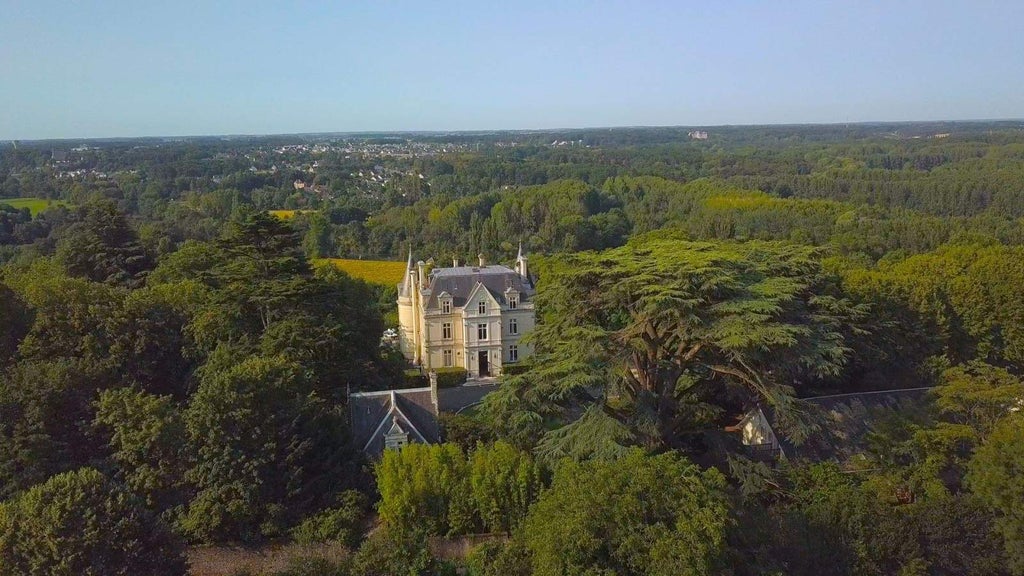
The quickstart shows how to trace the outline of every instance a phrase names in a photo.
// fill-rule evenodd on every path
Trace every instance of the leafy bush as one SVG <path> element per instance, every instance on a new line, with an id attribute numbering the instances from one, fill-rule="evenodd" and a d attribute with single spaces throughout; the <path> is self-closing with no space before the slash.
<path id="1" fill-rule="evenodd" d="M 486 542 L 472 549 L 467 558 L 467 567 L 471 576 L 529 576 L 531 572 L 530 557 L 528 552 L 518 540 L 512 540 L 507 542 L 493 541 Z"/>
<path id="2" fill-rule="evenodd" d="M 376 468 L 377 486 L 381 499 L 377 507 L 381 518 L 390 528 L 404 532 L 422 530 L 431 535 L 452 536 L 471 532 L 476 526 L 470 483 L 470 466 L 463 451 L 453 444 L 434 445 L 410 444 L 399 450 L 386 450 Z"/>
<path id="3" fill-rule="evenodd" d="M 361 538 L 360 525 L 365 518 L 368 507 L 368 499 L 363 493 L 353 490 L 347 490 L 338 497 L 338 506 L 325 510 L 305 520 L 292 531 L 293 539 L 300 544 L 311 544 L 332 541 L 338 541 L 353 549 L 357 547 Z"/>
<path id="4" fill-rule="evenodd" d="M 417 530 L 402 531 L 391 528 L 385 528 L 374 533 L 362 546 L 353 559 L 351 574 L 363 576 L 428 576 L 436 573 L 437 563 L 429 551 L 426 532 Z"/>
<path id="5" fill-rule="evenodd" d="M 530 454 L 519 450 L 507 443 L 499 441 L 491 445 L 482 445 L 473 452 L 470 459 L 472 492 L 477 513 L 488 531 L 511 533 L 526 517 L 529 507 L 537 498 L 543 487 L 540 467 L 534 461 Z"/>
<path id="6" fill-rule="evenodd" d="M 494 441 L 494 434 L 487 424 L 476 417 L 465 414 L 442 413 L 439 418 L 443 431 L 443 437 L 445 441 L 459 445 L 464 450 L 469 451 L 475 448 L 478 443 L 486 443 Z"/>
<path id="7" fill-rule="evenodd" d="M 513 376 L 520 375 L 528 371 L 531 366 L 527 363 L 517 363 L 513 364 L 504 364 L 502 367 L 502 375 L 509 376 Z"/>
<path id="8" fill-rule="evenodd" d="M 672 452 L 650 457 L 637 448 L 616 461 L 563 462 L 556 471 L 552 485 L 533 506 L 522 530 L 525 544 L 531 554 L 532 573 L 539 576 L 569 574 L 669 575 L 675 576 L 719 573 L 715 570 L 723 549 L 729 510 L 724 477 L 714 469 L 704 470 Z"/>
<path id="9" fill-rule="evenodd" d="M 416 369 L 408 369 L 403 372 L 403 388 L 421 388 L 430 386 L 428 377 Z"/>
<path id="10" fill-rule="evenodd" d="M 466 382 L 468 375 L 466 369 L 458 367 L 450 367 L 446 368 L 440 368 L 436 369 L 438 388 L 450 388 L 460 386 Z"/>

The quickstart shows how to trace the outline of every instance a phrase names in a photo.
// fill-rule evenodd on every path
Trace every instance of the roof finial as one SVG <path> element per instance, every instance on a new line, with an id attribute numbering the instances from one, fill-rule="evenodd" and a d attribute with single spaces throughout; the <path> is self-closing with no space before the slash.
<path id="1" fill-rule="evenodd" d="M 519 244 L 517 258 L 517 259 L 521 259 L 523 257 L 522 248 L 522 243 L 520 239 Z"/>

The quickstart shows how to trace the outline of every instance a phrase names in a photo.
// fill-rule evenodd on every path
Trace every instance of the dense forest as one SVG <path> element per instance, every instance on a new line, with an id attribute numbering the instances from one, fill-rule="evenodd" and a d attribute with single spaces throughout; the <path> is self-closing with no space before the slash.
<path id="1" fill-rule="evenodd" d="M 1024 575 L 1024 124 L 1000 122 L 706 128 L 707 140 L 674 128 L 435 134 L 367 134 L 0 144 L 0 572 L 14 574 L 189 574 L 190 551 L 202 546 L 332 545 L 345 551 L 329 558 L 310 553 L 276 574 L 469 574 Z M 470 413 L 442 416 L 445 444 L 408 446 L 370 462 L 351 441 L 348 394 L 408 386 L 408 365 L 381 337 L 394 323 L 395 287 L 367 283 L 319 262 L 324 258 L 403 260 L 408 251 L 443 262 L 485 254 L 493 261 L 510 262 L 521 244 L 538 283 L 535 354 Z M 844 437 L 820 399 L 912 391 L 898 408 L 865 408 L 853 418 L 867 430 L 859 438 Z M 740 442 L 736 423 L 752 409 L 768 415 L 789 455 L 765 458 Z M 445 542 L 474 542 L 467 554 L 438 553 Z"/>

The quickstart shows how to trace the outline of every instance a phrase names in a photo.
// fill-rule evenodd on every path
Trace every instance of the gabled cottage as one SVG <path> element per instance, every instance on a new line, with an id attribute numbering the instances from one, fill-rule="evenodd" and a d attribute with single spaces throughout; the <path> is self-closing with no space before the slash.
<path id="1" fill-rule="evenodd" d="M 354 445 L 372 458 L 377 458 L 387 449 L 398 449 L 410 443 L 438 443 L 442 441 L 438 416 L 441 411 L 455 413 L 480 403 L 485 396 L 497 388 L 497 384 L 487 384 L 438 389 L 436 372 L 429 374 L 430 386 L 425 388 L 403 389 L 354 393 L 349 395 L 350 419 Z"/>
<path id="2" fill-rule="evenodd" d="M 929 388 L 916 388 L 831 395 L 801 399 L 812 407 L 818 409 L 823 417 L 821 432 L 810 437 L 800 445 L 795 445 L 776 431 L 778 425 L 774 410 L 767 407 L 756 406 L 743 415 L 737 424 L 725 430 L 739 434 L 739 440 L 753 459 L 766 460 L 795 458 L 817 462 L 832 460 L 842 462 L 867 450 L 871 433 L 883 426 L 886 420 L 896 415 L 911 415 L 926 407 Z"/>
<path id="3" fill-rule="evenodd" d="M 436 387 L 355 393 L 350 395 L 349 404 L 354 444 L 364 452 L 372 456 L 378 456 L 387 448 L 398 449 L 410 443 L 436 443 L 440 441 L 440 433 L 438 421 L 438 403 Z"/>

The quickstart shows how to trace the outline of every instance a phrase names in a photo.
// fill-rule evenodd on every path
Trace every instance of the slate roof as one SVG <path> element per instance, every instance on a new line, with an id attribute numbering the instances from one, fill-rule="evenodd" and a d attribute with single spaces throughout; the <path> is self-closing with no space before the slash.
<path id="1" fill-rule="evenodd" d="M 429 284 L 423 292 L 426 309 L 439 309 L 438 297 L 443 291 L 452 296 L 454 307 L 460 308 L 465 306 L 469 297 L 478 283 L 482 284 L 500 304 L 505 305 L 505 291 L 510 288 L 519 292 L 520 302 L 528 302 L 536 290 L 531 280 L 526 280 L 515 271 L 503 265 L 489 265 L 483 266 L 465 266 L 446 268 L 434 268 L 429 277 Z"/>
<path id="2" fill-rule="evenodd" d="M 499 384 L 484 384 L 480 385 L 468 385 L 449 388 L 443 388 L 439 390 L 439 411 L 455 413 L 478 403 L 488 394 L 498 388 Z"/>
<path id="3" fill-rule="evenodd" d="M 368 454 L 375 456 L 380 455 L 384 449 L 384 437 L 396 424 L 402 430 L 408 433 L 410 442 L 435 443 L 440 441 L 440 432 L 437 417 L 437 408 L 432 401 L 430 388 L 417 388 L 374 392 L 354 393 L 350 395 L 349 404 L 354 444 Z"/>
<path id="4" fill-rule="evenodd" d="M 822 433 L 813 435 L 798 447 L 785 439 L 783 434 L 776 432 L 783 450 L 787 456 L 814 461 L 836 460 L 841 462 L 868 450 L 872 433 L 880 431 L 890 419 L 897 415 L 910 416 L 921 412 L 928 402 L 929 387 L 833 395 L 802 399 L 820 410 L 823 421 Z M 776 428 L 774 411 L 764 410 L 772 428 Z"/>

